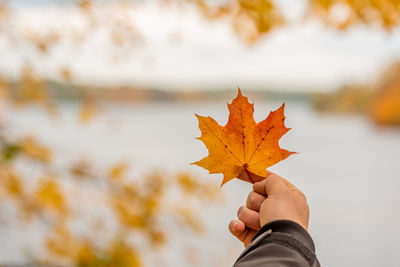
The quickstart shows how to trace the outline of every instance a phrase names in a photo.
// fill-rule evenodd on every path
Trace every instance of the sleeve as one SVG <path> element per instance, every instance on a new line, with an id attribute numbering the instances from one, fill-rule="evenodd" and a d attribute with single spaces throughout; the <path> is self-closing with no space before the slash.
<path id="1" fill-rule="evenodd" d="M 252 242 L 242 253 L 234 265 L 234 267 L 267 267 L 271 266 L 278 267 L 319 267 L 320 265 L 315 254 L 315 247 L 312 238 L 304 228 L 295 222 L 287 220 L 280 220 L 278 221 L 274 221 L 263 226 L 255 235 Z"/>

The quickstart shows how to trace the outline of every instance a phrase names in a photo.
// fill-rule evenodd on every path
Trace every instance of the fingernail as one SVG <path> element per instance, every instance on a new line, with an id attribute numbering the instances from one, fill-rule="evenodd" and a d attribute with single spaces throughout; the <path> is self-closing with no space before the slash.
<path id="1" fill-rule="evenodd" d="M 231 220 L 230 226 L 231 227 L 229 227 L 232 232 L 236 233 L 237 231 L 236 232 L 237 224 L 238 224 L 237 220 L 233 220 L 232 222 Z"/>
<path id="2" fill-rule="evenodd" d="M 232 223 L 233 228 L 236 228 L 237 224 L 238 226 L 238 221 L 237 220 L 233 221 L 233 225 Z"/>

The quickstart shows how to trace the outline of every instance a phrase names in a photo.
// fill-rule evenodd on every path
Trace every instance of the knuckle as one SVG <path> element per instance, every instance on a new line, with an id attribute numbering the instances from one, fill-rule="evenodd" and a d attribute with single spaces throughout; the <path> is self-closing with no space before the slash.
<path id="1" fill-rule="evenodd" d="M 251 192 L 248 197 L 247 201 L 247 205 L 250 206 L 255 206 L 257 203 L 257 197 L 254 192 Z"/>
<path id="2" fill-rule="evenodd" d="M 256 190 L 258 189 L 256 188 L 260 186 L 262 182 L 258 182 L 254 183 L 252 187 L 254 192 Z"/>
<path id="3" fill-rule="evenodd" d="M 270 174 L 272 175 L 268 176 L 268 178 L 270 181 L 274 180 L 278 180 L 281 178 L 275 174 Z"/>
<path id="4" fill-rule="evenodd" d="M 246 207 L 242 206 L 238 209 L 237 214 L 238 218 L 242 217 L 244 210 L 244 208 Z"/>
<path id="5" fill-rule="evenodd" d="M 293 193 L 291 189 L 284 184 L 283 185 L 277 188 L 276 190 L 279 195 L 282 195 L 287 196 L 292 194 Z"/>

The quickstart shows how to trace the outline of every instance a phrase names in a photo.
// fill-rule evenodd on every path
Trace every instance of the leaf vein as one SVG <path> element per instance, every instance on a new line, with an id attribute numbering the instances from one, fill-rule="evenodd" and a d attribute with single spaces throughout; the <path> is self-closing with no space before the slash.
<path id="1" fill-rule="evenodd" d="M 274 127 L 275 126 L 271 126 L 266 132 L 265 134 L 258 145 L 257 146 L 250 159 L 249 160 L 248 164 L 250 164 L 251 161 L 256 153 L 259 149 L 261 145 L 266 139 L 266 137 Z"/>
<path id="2" fill-rule="evenodd" d="M 245 164 L 229 149 L 229 148 L 227 144 L 224 143 L 212 129 L 207 123 L 208 122 L 204 122 L 207 127 L 215 136 L 220 142 L 221 143 L 224 145 L 225 149 L 229 151 L 241 164 Z M 224 132 L 224 129 L 223 130 Z"/>

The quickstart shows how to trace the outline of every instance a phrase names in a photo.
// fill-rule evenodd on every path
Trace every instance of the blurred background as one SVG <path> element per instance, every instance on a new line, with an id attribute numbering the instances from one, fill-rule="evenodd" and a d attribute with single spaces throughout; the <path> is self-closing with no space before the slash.
<path id="1" fill-rule="evenodd" d="M 204 145 L 194 138 L 200 135 L 194 113 L 215 118 L 223 126 L 229 117 L 226 103 L 235 97 L 238 88 L 255 103 L 255 119 L 260 121 L 286 101 L 286 124 L 293 129 L 281 139 L 281 147 L 300 153 L 270 168 L 305 191 L 311 208 L 310 231 L 316 244 L 317 254 L 323 266 L 397 266 L 400 214 L 400 178 L 400 2 L 396 0 L 213 0 L 97 0 L 0 0 L 0 263 L 6 265 L 43 266 L 55 264 L 64 266 L 232 266 L 244 246 L 229 234 L 228 225 L 239 207 L 244 204 L 252 185 L 236 180 L 221 187 L 222 175 L 209 175 L 205 170 L 189 164 L 208 155 Z"/>

